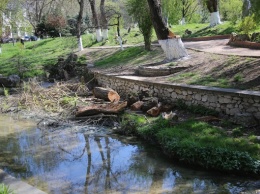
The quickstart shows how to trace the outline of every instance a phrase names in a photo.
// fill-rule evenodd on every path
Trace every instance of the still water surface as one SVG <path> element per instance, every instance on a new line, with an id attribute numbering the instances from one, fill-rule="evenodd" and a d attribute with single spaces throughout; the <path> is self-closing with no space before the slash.
<path id="1" fill-rule="evenodd" d="M 260 180 L 254 180 L 246 178 L 195 170 L 187 168 L 181 167 L 166 159 L 157 148 L 145 144 L 133 138 L 120 137 L 115 135 L 107 134 L 106 129 L 102 128 L 98 129 L 88 126 L 63 127 L 58 129 L 51 129 L 45 130 L 37 128 L 34 122 L 23 120 L 14 120 L 9 117 L 0 115 L 0 167 L 15 177 L 20 178 L 29 183 L 48 193 L 55 194 L 109 193 L 118 194 L 139 193 L 137 194 L 148 193 L 160 194 L 167 193 L 208 193 L 257 193 L 256 190 L 260 189 Z"/>

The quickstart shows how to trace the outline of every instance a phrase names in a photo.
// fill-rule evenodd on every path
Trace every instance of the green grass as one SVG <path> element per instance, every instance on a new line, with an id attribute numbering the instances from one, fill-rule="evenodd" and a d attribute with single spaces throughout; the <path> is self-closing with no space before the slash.
<path id="1" fill-rule="evenodd" d="M 177 34 L 183 37 L 199 37 L 204 36 L 223 35 L 230 34 L 233 32 L 237 32 L 239 31 L 237 27 L 237 26 L 232 25 L 230 22 L 225 22 L 220 25 L 218 25 L 214 27 L 209 27 L 209 25 L 208 23 L 202 24 L 192 24 L 180 25 L 172 26 L 172 31 L 173 31 Z M 186 29 L 188 29 L 193 32 L 192 33 L 191 35 L 186 35 L 185 32 Z"/>
<path id="2" fill-rule="evenodd" d="M 14 192 L 8 187 L 10 186 L 6 186 L 6 185 L 2 183 L 1 185 L 0 183 L 0 194 L 13 194 Z"/>
<path id="3" fill-rule="evenodd" d="M 153 54 L 153 52 L 150 52 L 143 49 L 143 47 L 133 47 L 122 50 L 124 51 L 120 50 L 118 51 L 112 55 L 100 60 L 96 62 L 95 61 L 95 66 L 104 68 L 107 67 L 111 67 L 121 65 L 128 62 L 128 61 L 132 61 L 140 57 L 143 57 L 148 56 Z M 140 60 L 139 62 L 141 62 Z"/>
<path id="4" fill-rule="evenodd" d="M 158 118 L 144 124 L 143 122 L 139 122 L 133 117 L 128 117 L 128 122 L 123 123 L 129 127 L 129 123 L 133 122 L 136 124 L 131 126 L 132 132 L 136 135 L 151 142 L 155 142 L 160 145 L 163 150 L 168 156 L 179 160 L 187 164 L 191 164 L 194 166 L 200 166 L 204 168 L 213 169 L 221 171 L 249 174 L 260 174 L 260 145 L 254 140 L 256 139 L 253 135 L 249 138 L 241 136 L 240 131 L 242 129 L 233 129 L 234 136 L 230 136 L 222 129 L 203 122 L 191 120 L 185 121 L 178 124 L 171 125 L 169 121 Z"/>
<path id="5" fill-rule="evenodd" d="M 69 38 L 64 38 L 46 39 L 38 41 L 32 42 L 25 42 L 25 48 L 23 48 L 19 42 L 14 45 L 14 47 L 12 43 L 6 44 L 2 44 L 2 53 L 0 56 L 0 74 L 7 75 L 13 74 L 17 74 L 23 77 L 31 77 L 40 75 L 44 73 L 44 66 L 52 65 L 56 63 L 61 56 L 65 56 L 74 50 L 77 46 L 77 42 L 75 38 L 71 37 Z"/>

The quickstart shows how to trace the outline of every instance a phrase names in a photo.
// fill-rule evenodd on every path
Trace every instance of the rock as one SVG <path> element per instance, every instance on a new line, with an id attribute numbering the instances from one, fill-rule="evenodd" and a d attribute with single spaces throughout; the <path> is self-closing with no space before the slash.
<path id="1" fill-rule="evenodd" d="M 236 114 L 234 117 L 230 119 L 233 123 L 241 125 L 245 127 L 250 127 L 257 126 L 259 124 L 257 120 L 256 120 L 252 114 L 248 113 L 238 113 L 240 114 Z"/>
<path id="2" fill-rule="evenodd" d="M 139 99 L 137 95 L 135 94 L 129 94 L 127 98 L 128 107 L 129 106 L 130 106 L 136 102 L 140 100 Z"/>
<path id="3" fill-rule="evenodd" d="M 143 104 L 141 108 L 142 111 L 145 112 L 146 112 L 150 109 L 158 105 L 158 98 L 154 97 L 147 97 L 142 99 L 143 103 Z"/>
<path id="4" fill-rule="evenodd" d="M 168 114 L 165 112 L 162 113 L 162 118 L 166 119 L 167 120 L 172 120 L 177 121 L 178 119 L 178 117 L 176 113 L 173 113 L 172 111 Z"/>
<path id="5" fill-rule="evenodd" d="M 132 104 L 130 108 L 132 109 L 130 110 L 136 111 L 141 110 L 141 108 L 144 102 L 142 101 L 138 101 L 136 102 L 133 104 Z"/>
<path id="6" fill-rule="evenodd" d="M 5 77 L 1 76 L 0 79 L 0 86 L 2 87 L 6 87 L 10 88 L 13 87 L 17 87 L 20 83 L 20 77 L 17 75 L 11 75 L 7 77 Z"/>

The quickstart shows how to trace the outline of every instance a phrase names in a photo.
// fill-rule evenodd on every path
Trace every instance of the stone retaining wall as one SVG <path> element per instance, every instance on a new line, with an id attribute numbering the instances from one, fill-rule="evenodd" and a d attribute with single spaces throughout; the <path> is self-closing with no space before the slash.
<path id="1" fill-rule="evenodd" d="M 228 35 L 220 35 L 210 36 L 198 37 L 182 38 L 182 41 L 202 41 L 215 40 L 224 39 L 228 39 L 230 38 L 230 34 Z"/>
<path id="2" fill-rule="evenodd" d="M 248 48 L 253 49 L 260 49 L 260 43 L 245 41 L 230 41 L 228 44 L 228 45 L 236 47 Z"/>
<path id="3" fill-rule="evenodd" d="M 246 91 L 231 89 L 224 89 L 211 87 L 201 86 L 195 86 L 178 84 L 162 84 L 157 82 L 143 81 L 134 80 L 135 78 L 130 79 L 125 76 L 117 77 L 111 76 L 95 73 L 95 76 L 98 82 L 98 84 L 104 87 L 109 87 L 117 91 L 122 97 L 126 97 L 130 93 L 136 93 L 143 89 L 149 89 L 152 96 L 157 97 L 162 101 L 169 103 L 173 103 L 180 99 L 188 105 L 201 105 L 208 108 L 212 109 L 230 116 L 237 117 L 238 122 L 248 122 L 242 120 L 246 118 L 250 120 L 253 119 L 256 123 L 260 124 L 260 92 L 254 91 Z"/>

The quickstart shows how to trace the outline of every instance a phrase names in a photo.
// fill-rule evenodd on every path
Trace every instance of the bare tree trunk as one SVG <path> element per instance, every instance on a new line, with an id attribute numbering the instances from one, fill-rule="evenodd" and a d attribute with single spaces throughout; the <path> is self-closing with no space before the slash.
<path id="1" fill-rule="evenodd" d="M 156 34 L 160 44 L 166 55 L 166 60 L 171 60 L 181 58 L 187 56 L 188 56 L 180 37 L 176 37 L 167 27 L 163 20 L 160 2 L 159 0 L 147 0 L 150 10 L 151 17 L 152 19 Z"/>
<path id="2" fill-rule="evenodd" d="M 79 5 L 80 7 L 79 14 L 77 20 L 77 31 L 78 45 L 79 51 L 82 51 L 83 49 L 83 47 L 81 35 L 82 31 L 81 33 L 81 26 L 83 18 L 83 12 L 84 4 L 84 0 L 78 0 Z"/>
<path id="3" fill-rule="evenodd" d="M 221 24 L 220 17 L 218 9 L 218 0 L 207 0 L 206 5 L 207 3 L 207 7 L 210 13 L 210 26 L 215 26 L 219 24 Z"/>
<path id="4" fill-rule="evenodd" d="M 100 5 L 101 18 L 103 31 L 103 38 L 104 40 L 108 39 L 108 22 L 106 17 L 105 8 L 105 4 L 104 6 L 105 0 L 101 0 Z"/>
<path id="5" fill-rule="evenodd" d="M 97 15 L 96 8 L 96 4 L 95 0 L 89 0 L 91 8 L 93 20 L 94 21 L 94 25 L 96 29 L 96 39 L 98 42 L 102 41 L 102 35 L 100 26 L 99 21 Z"/>
<path id="6" fill-rule="evenodd" d="M 89 137 L 88 135 L 84 135 L 86 143 L 86 147 L 87 151 L 88 159 L 87 171 L 85 185 L 85 193 L 88 194 L 88 188 L 91 178 L 91 167 L 92 163 L 91 160 L 92 162 L 91 151 L 90 146 Z"/>

